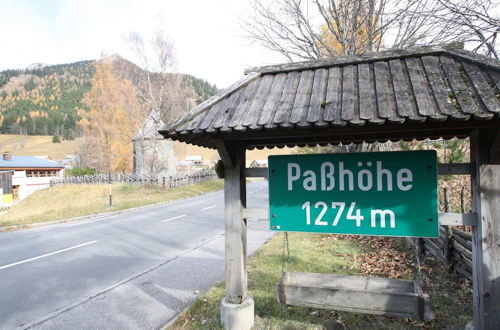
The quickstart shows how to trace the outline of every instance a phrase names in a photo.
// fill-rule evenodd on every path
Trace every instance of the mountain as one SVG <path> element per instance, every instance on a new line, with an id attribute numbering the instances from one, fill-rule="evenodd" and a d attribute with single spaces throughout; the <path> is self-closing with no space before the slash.
<path id="1" fill-rule="evenodd" d="M 91 89 L 91 80 L 95 71 L 94 66 L 95 61 L 81 61 L 72 63 L 53 65 L 46 65 L 38 63 L 21 70 L 6 70 L 0 72 L 0 134 L 46 135 L 58 135 L 70 140 L 79 136 L 79 130 L 77 124 L 79 120 L 78 109 L 86 109 L 81 102 L 84 94 Z M 181 75 L 183 80 L 183 86 L 192 88 L 195 92 L 196 103 L 200 103 L 217 92 L 216 86 L 204 80 L 188 75 Z M 113 61 L 113 68 L 118 67 L 120 73 L 130 77 L 134 77 L 123 70 L 140 70 L 135 64 L 124 59 L 118 55 L 113 55 L 104 60 Z"/>

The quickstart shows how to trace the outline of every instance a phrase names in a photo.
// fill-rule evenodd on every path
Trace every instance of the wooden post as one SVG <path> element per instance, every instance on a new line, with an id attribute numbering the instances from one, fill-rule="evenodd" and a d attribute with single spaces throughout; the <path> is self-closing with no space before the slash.
<path id="1" fill-rule="evenodd" d="M 482 246 L 483 257 L 484 297 L 483 309 L 484 317 L 484 329 L 497 329 L 500 324 L 500 165 L 482 165 L 480 169 L 480 188 L 481 216 L 480 221 L 482 224 L 483 235 Z"/>
<path id="2" fill-rule="evenodd" d="M 246 264 L 247 248 L 247 222 L 242 215 L 242 211 L 246 206 L 246 179 L 244 174 L 245 168 L 245 145 L 240 143 L 227 143 L 219 140 L 217 148 L 224 166 L 224 192 L 225 210 L 224 214 L 225 224 L 225 296 L 221 308 L 221 322 L 226 329 L 249 329 L 253 326 L 254 318 L 254 307 L 253 300 L 247 296 L 247 268 Z"/>
<path id="3" fill-rule="evenodd" d="M 250 329 L 254 323 L 254 306 L 253 299 L 247 295 L 247 223 L 243 216 L 243 211 L 246 206 L 245 150 L 245 145 L 241 143 L 229 143 L 222 141 L 217 141 L 217 150 L 224 166 L 224 213 L 225 235 L 225 259 L 226 263 L 225 272 L 226 295 L 221 303 L 221 322 L 226 329 L 234 329 L 243 330 Z"/>
<path id="4" fill-rule="evenodd" d="M 246 205 L 246 186 L 244 174 L 245 164 L 245 150 L 243 145 L 232 145 L 228 149 L 232 159 L 232 164 L 224 163 L 224 169 L 225 221 L 225 262 L 226 260 L 225 273 L 226 301 L 233 304 L 239 304 L 247 298 L 247 276 L 246 267 L 247 233 L 246 222 L 242 217 L 242 210 Z"/>
<path id="5" fill-rule="evenodd" d="M 497 135 L 499 130 L 482 130 L 473 132 L 471 136 L 471 155 L 473 166 L 471 178 L 472 190 L 472 202 L 473 212 L 477 213 L 478 225 L 473 227 L 472 240 L 472 263 L 474 318 L 474 329 L 496 329 L 500 321 L 500 218 L 499 212 L 500 196 L 500 166 L 487 164 L 499 161 L 490 155 L 497 154 L 491 151 L 499 148 L 492 143 Z"/>

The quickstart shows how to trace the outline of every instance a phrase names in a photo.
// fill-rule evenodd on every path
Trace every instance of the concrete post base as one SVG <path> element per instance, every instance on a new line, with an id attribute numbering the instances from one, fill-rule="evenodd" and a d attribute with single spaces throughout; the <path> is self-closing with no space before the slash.
<path id="1" fill-rule="evenodd" d="M 235 304 L 227 303 L 224 298 L 221 303 L 221 323 L 225 329 L 232 330 L 245 330 L 250 329 L 254 324 L 254 301 L 252 297 L 247 297 L 247 299 L 240 304 Z"/>

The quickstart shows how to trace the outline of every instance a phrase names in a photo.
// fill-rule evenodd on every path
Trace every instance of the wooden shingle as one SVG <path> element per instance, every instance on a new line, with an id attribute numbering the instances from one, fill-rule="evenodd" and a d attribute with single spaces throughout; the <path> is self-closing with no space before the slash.
<path id="1" fill-rule="evenodd" d="M 321 143 L 340 143 L 393 140 L 409 136 L 440 137 L 466 136 L 471 129 L 485 126 L 499 128 L 500 116 L 500 65 L 497 61 L 463 50 L 448 50 L 438 47 L 423 47 L 415 49 L 401 50 L 271 66 L 250 69 L 246 77 L 190 111 L 159 131 L 164 137 L 215 149 L 216 140 L 243 140 L 249 148 L 282 145 L 288 146 Z"/>

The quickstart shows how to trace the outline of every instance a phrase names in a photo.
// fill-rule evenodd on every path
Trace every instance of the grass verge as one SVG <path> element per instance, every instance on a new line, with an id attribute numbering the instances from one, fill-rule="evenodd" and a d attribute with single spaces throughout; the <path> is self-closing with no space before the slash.
<path id="1" fill-rule="evenodd" d="M 430 257 L 426 258 L 423 267 L 422 281 L 424 290 L 431 298 L 431 309 L 436 317 L 433 321 L 425 322 L 408 318 L 399 318 L 313 309 L 309 308 L 286 306 L 277 302 L 275 296 L 275 283 L 279 282 L 283 263 L 283 234 L 278 234 L 254 255 L 248 262 L 249 277 L 248 281 L 249 293 L 255 299 L 255 329 L 420 329 L 462 329 L 472 317 L 472 305 L 469 283 L 458 275 L 450 273 L 442 266 Z M 384 269 L 377 266 L 387 264 L 379 260 L 375 264 L 371 260 L 382 245 L 391 244 L 400 246 L 404 245 L 402 239 L 371 239 L 350 237 L 346 239 L 331 235 L 324 235 L 294 233 L 289 234 L 291 262 L 285 265 L 285 270 L 327 273 L 352 274 L 366 273 L 373 269 Z M 221 329 L 219 322 L 219 304 L 224 295 L 223 283 L 219 283 L 207 293 L 201 297 L 172 325 L 171 329 Z M 395 272 L 402 278 L 412 277 L 411 273 L 403 270 Z M 406 258 L 394 263 L 404 265 L 412 262 Z M 397 253 L 397 258 L 403 258 L 406 253 Z M 389 267 L 392 271 L 397 268 Z"/>
<path id="2" fill-rule="evenodd" d="M 148 186 L 119 184 L 107 185 L 69 185 L 59 186 L 37 191 L 16 205 L 6 214 L 0 217 L 0 227 L 15 225 L 25 225 L 33 223 L 50 221 L 120 210 L 129 208 L 182 199 L 195 196 L 209 192 L 223 189 L 223 180 L 215 180 L 173 189 L 167 189 L 155 186 Z M 111 190 L 113 206 L 109 207 L 109 196 Z"/>

